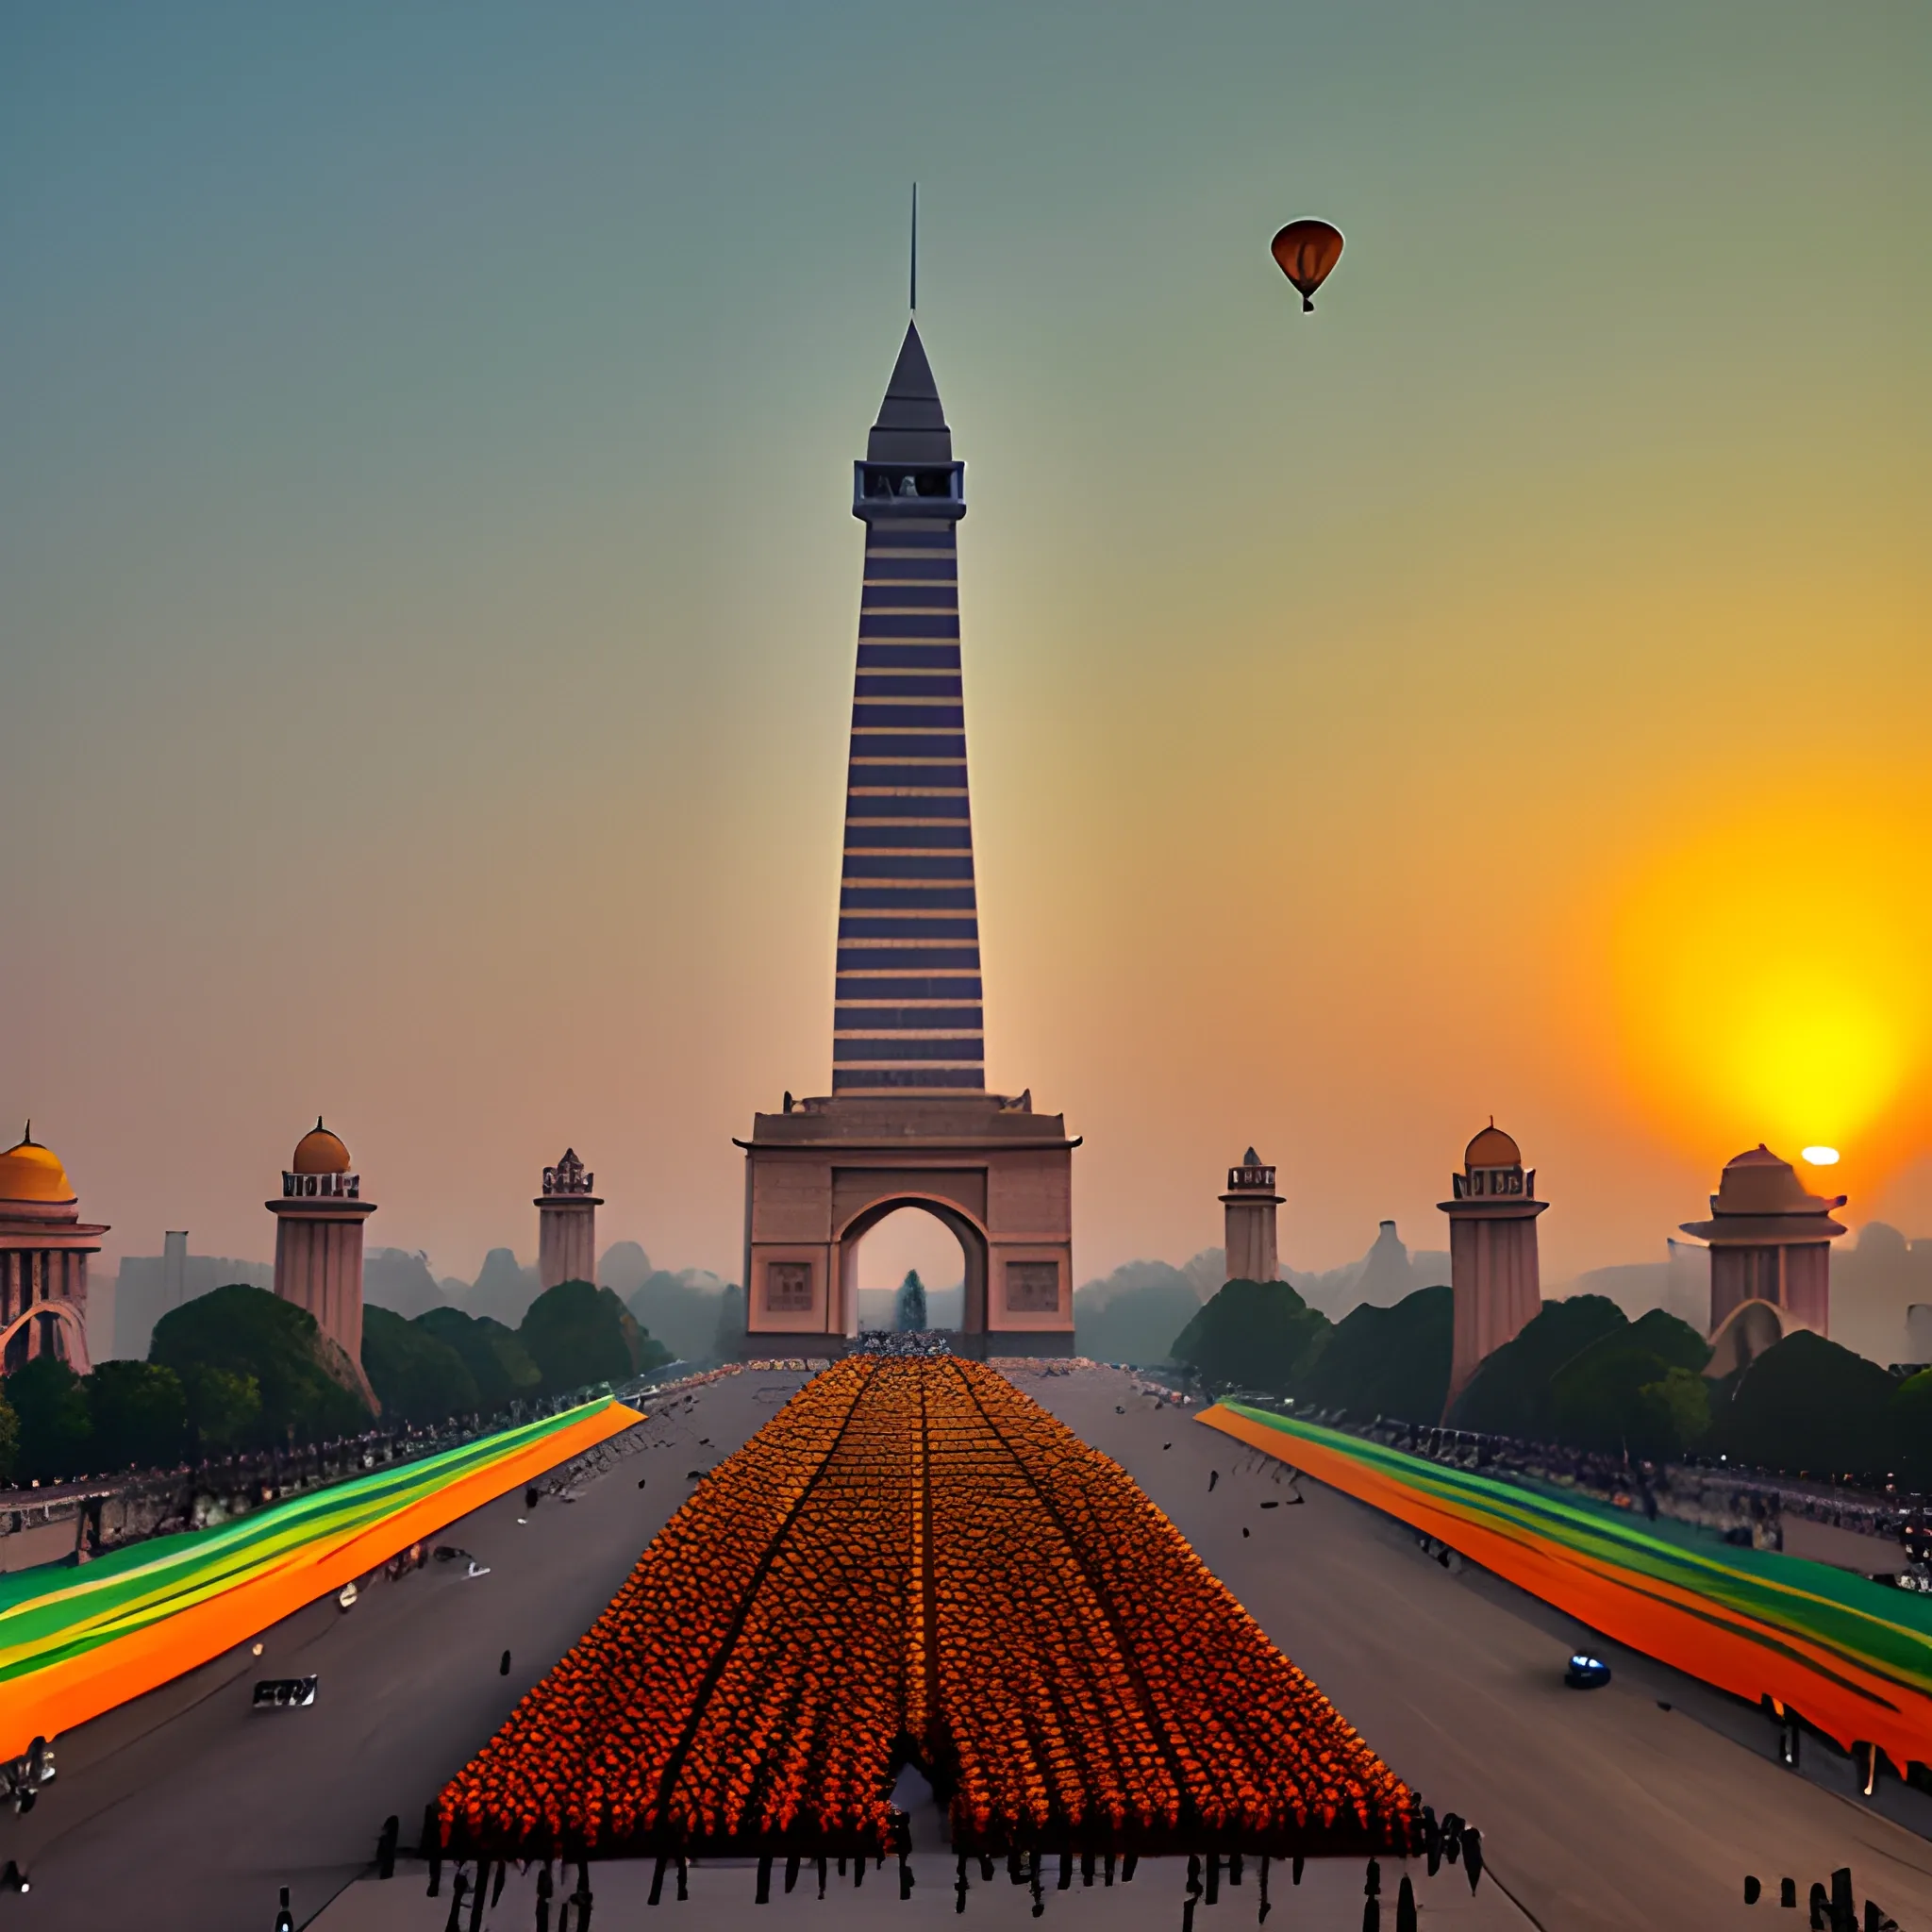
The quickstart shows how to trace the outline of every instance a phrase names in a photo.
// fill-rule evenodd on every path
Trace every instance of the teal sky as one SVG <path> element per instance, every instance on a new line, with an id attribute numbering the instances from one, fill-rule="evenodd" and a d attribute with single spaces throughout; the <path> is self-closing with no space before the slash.
<path id="1" fill-rule="evenodd" d="M 1288 1180 L 1284 1251 L 1306 1265 L 1360 1253 L 1384 1213 L 1424 1247 L 1462 1142 L 1493 1110 L 1544 1174 L 1546 1274 L 1653 1257 L 1763 1124 L 1684 1066 L 1644 1074 L 1593 977 L 1625 880 L 1716 825 L 1762 823 L 1765 907 L 1807 800 L 1897 828 L 1928 806 L 1925 335 L 1930 15 L 1914 6 L 1753 5 L 1676 6 L 108 7 L 0 9 L 0 1110 L 33 1115 L 119 1246 L 265 1254 L 275 1173 L 318 1108 L 347 1137 L 382 1210 L 370 1234 L 467 1274 L 492 1243 L 532 1250 L 537 1170 L 574 1141 L 612 1200 L 605 1224 L 667 1262 L 737 1268 L 741 1134 L 754 1108 L 826 1087 L 838 832 L 859 552 L 848 481 L 903 329 L 908 186 L 922 184 L 921 322 L 970 480 L 962 558 L 969 713 L 989 974 L 989 1073 L 1081 1131 L 1077 1272 L 1218 1241 L 1219 1171 L 1254 1141 Z M 1923 992 L 1903 994 L 1889 1102 L 1844 1126 L 1854 1207 L 1932 1234 Z M 1265 253 L 1274 227 L 1304 212 L 1335 220 L 1349 247 L 1315 318 L 1304 318 Z M 1883 905 L 1932 906 L 1911 839 L 1867 865 Z"/>

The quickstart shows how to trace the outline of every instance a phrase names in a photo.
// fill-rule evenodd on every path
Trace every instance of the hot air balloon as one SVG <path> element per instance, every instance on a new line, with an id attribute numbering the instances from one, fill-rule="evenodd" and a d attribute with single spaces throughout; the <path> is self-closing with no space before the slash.
<path id="1" fill-rule="evenodd" d="M 1313 312 L 1313 294 L 1332 271 L 1342 253 L 1343 238 L 1339 230 L 1324 221 L 1309 218 L 1290 223 L 1275 233 L 1270 250 L 1281 270 L 1303 297 L 1304 312 Z"/>

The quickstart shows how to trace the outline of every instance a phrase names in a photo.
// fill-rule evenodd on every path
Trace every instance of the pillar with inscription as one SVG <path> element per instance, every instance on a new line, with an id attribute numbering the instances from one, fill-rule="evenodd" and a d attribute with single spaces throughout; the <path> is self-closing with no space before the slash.
<path id="1" fill-rule="evenodd" d="M 1227 1191 L 1221 1198 L 1224 1210 L 1224 1268 L 1229 1280 L 1273 1281 L 1278 1278 L 1277 1211 L 1283 1198 L 1275 1191 L 1275 1167 L 1260 1163 L 1255 1148 L 1249 1147 L 1241 1164 L 1228 1170 Z"/>
<path id="2" fill-rule="evenodd" d="M 1534 1199 L 1535 1173 L 1524 1169 L 1517 1143 L 1492 1121 L 1467 1144 L 1463 1173 L 1452 1176 L 1452 1200 L 1438 1205 L 1450 1219 L 1451 1268 L 1454 1296 L 1454 1340 L 1448 1403 L 1453 1404 L 1488 1356 L 1510 1341 L 1541 1310 L 1537 1220 L 1548 1205 Z"/>
<path id="3" fill-rule="evenodd" d="M 539 1210 L 539 1291 L 546 1291 L 566 1281 L 579 1280 L 596 1284 L 595 1209 L 604 1203 L 594 1195 L 594 1174 L 585 1169 L 574 1151 L 569 1148 L 556 1165 L 543 1169 L 541 1195 L 533 1203 Z"/>
<path id="4" fill-rule="evenodd" d="M 91 1371 L 87 1339 L 88 1262 L 108 1227 L 80 1222 L 76 1194 L 58 1156 L 32 1139 L 30 1122 L 21 1142 L 0 1155 L 0 1374 L 10 1374 L 40 1354 L 52 1354 L 84 1375 Z"/>
<path id="5" fill-rule="evenodd" d="M 374 1409 L 378 1407 L 361 1365 L 363 1258 L 363 1224 L 376 1207 L 359 1196 L 359 1181 L 343 1141 L 325 1127 L 319 1115 L 315 1127 L 303 1136 L 282 1178 L 282 1196 L 264 1204 L 276 1220 L 275 1294 L 309 1311 L 324 1334 L 340 1348 L 355 1386 Z"/>

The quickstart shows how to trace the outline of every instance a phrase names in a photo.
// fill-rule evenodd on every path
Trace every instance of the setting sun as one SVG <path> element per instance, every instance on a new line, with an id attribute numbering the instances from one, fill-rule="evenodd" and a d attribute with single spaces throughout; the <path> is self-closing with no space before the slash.
<path id="1" fill-rule="evenodd" d="M 1835 1163 L 1838 1146 L 1892 1116 L 1928 1062 L 1925 829 L 1904 810 L 1785 813 L 1769 808 L 1668 849 L 1637 876 L 1620 909 L 1612 952 L 1627 1072 L 1668 1130 L 1694 1137 L 1804 1144 L 1812 1165 Z"/>

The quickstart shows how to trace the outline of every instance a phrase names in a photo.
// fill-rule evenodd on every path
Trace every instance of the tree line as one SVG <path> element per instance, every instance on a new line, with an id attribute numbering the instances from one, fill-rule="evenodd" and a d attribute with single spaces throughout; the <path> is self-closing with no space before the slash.
<path id="1" fill-rule="evenodd" d="M 50 1354 L 31 1359 L 0 1383 L 0 1481 L 55 1481 L 140 1468 L 162 1468 L 240 1451 L 297 1446 L 361 1433 L 375 1420 L 350 1364 L 308 1311 L 259 1288 L 231 1283 L 171 1310 L 156 1324 L 146 1360 L 103 1360 L 85 1377 Z M 620 1382 L 673 1358 L 610 1290 L 573 1280 L 537 1296 L 516 1328 L 444 1306 L 411 1320 L 375 1305 L 364 1306 L 360 1367 L 387 1422 L 428 1425 L 460 1416 L 495 1414 L 516 1402 L 558 1395 L 602 1382 Z"/>
<path id="2" fill-rule="evenodd" d="M 1491 1355 L 1449 1406 L 1454 1296 L 1446 1285 L 1420 1290 L 1391 1307 L 1361 1306 L 1333 1324 L 1287 1283 L 1231 1280 L 1191 1317 L 1172 1344 L 1171 1356 L 1210 1386 L 1274 1394 L 1359 1422 L 1384 1417 L 1658 1461 L 1700 1454 L 1769 1470 L 1932 1491 L 1932 1369 L 1902 1377 L 1817 1334 L 1797 1330 L 1724 1377 L 1708 1377 L 1709 1347 L 1694 1327 L 1658 1308 L 1631 1321 L 1615 1302 L 1595 1294 L 1548 1302 L 1514 1340 Z"/>

